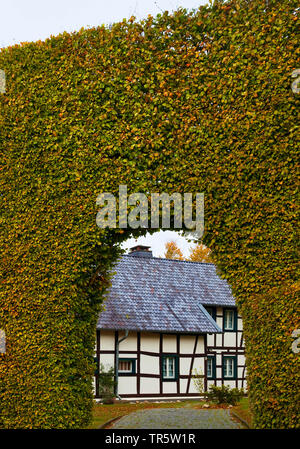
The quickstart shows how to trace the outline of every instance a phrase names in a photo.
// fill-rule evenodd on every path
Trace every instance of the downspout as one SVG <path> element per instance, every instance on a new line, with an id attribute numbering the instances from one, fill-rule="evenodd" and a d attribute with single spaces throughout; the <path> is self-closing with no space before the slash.
<path id="1" fill-rule="evenodd" d="M 115 395 L 120 401 L 121 399 L 121 398 L 118 393 L 118 382 L 119 374 L 118 370 L 119 362 L 119 344 L 123 341 L 128 337 L 129 331 L 127 330 L 125 330 L 125 336 L 123 337 L 119 340 L 117 340 L 116 345 L 116 353 L 115 372 L 115 383 L 116 381 L 115 389 Z"/>

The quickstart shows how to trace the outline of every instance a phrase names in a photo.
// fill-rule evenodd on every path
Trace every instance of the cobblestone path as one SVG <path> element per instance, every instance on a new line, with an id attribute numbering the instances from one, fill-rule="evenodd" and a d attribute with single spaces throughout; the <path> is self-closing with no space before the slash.
<path id="1" fill-rule="evenodd" d="M 234 429 L 245 428 L 242 424 L 233 420 L 230 416 L 229 410 L 225 409 L 195 410 L 190 410 L 182 408 L 177 409 L 173 408 L 168 409 L 153 409 L 134 412 L 119 419 L 112 427 L 112 429 Z"/>

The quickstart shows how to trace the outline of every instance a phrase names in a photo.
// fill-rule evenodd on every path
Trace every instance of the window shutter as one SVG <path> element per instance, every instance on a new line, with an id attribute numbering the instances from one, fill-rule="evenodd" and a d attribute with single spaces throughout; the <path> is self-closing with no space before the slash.
<path id="1" fill-rule="evenodd" d="M 177 356 L 175 356 L 175 380 L 177 380 L 179 376 L 179 357 Z"/>
<path id="2" fill-rule="evenodd" d="M 237 358 L 235 355 L 234 360 L 234 379 L 237 379 Z"/>
<path id="3" fill-rule="evenodd" d="M 217 378 L 216 377 L 216 356 L 213 356 L 212 361 L 212 369 L 213 379 Z"/>
<path id="4" fill-rule="evenodd" d="M 132 362 L 132 374 L 136 374 L 136 359 L 133 359 Z"/>
<path id="5" fill-rule="evenodd" d="M 237 320 L 238 316 L 237 309 L 235 309 L 234 312 L 234 329 L 232 330 L 237 331 L 237 326 L 238 328 L 237 324 Z"/>

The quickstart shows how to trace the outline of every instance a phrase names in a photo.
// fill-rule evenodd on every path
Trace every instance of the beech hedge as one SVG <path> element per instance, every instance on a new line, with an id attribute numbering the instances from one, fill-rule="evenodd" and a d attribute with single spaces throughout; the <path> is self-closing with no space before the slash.
<path id="1" fill-rule="evenodd" d="M 43 42 L 31 42 L 0 49 L 0 68 L 6 74 L 6 91 L 0 94 L 0 190 L 1 205 L 0 228 L 0 325 L 7 337 L 6 354 L 0 354 L 0 382 L 1 426 L 7 428 L 74 428 L 89 425 L 93 400 L 92 381 L 96 322 L 109 281 L 109 271 L 121 253 L 120 243 L 132 235 L 142 235 L 147 230 L 101 229 L 96 226 L 96 196 L 105 191 L 117 196 L 120 183 L 128 186 L 128 193 L 177 192 L 205 192 L 205 228 L 204 243 L 212 249 L 219 272 L 231 284 L 244 324 L 249 390 L 256 428 L 299 428 L 299 356 L 291 350 L 292 332 L 300 327 L 297 275 L 297 223 L 300 214 L 297 205 L 296 160 L 299 141 L 299 95 L 291 89 L 291 74 L 299 65 L 299 6 L 297 1 L 215 1 L 192 12 L 180 9 L 171 14 L 167 12 L 138 22 L 133 17 L 108 27 L 102 26 L 54 36 Z"/>

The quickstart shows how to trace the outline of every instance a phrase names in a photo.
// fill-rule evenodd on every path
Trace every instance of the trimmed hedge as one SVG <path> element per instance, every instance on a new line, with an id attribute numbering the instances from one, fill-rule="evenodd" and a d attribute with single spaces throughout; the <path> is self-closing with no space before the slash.
<path id="1" fill-rule="evenodd" d="M 8 428 L 73 428 L 88 425 L 92 404 L 91 378 L 94 370 L 93 358 L 96 320 L 109 279 L 107 272 L 121 252 L 119 244 L 130 235 L 130 229 L 99 230 L 95 224 L 97 194 L 110 191 L 117 197 L 119 184 L 127 184 L 129 192 L 205 192 L 205 244 L 212 249 L 219 271 L 231 285 L 244 321 L 249 385 L 256 428 L 283 428 L 299 426 L 299 356 L 291 351 L 292 331 L 299 327 L 299 303 L 296 299 L 296 235 L 298 212 L 296 205 L 295 166 L 299 133 L 299 96 L 291 90 L 291 73 L 299 64 L 299 48 L 296 27 L 299 22 L 297 1 L 250 1 L 234 0 L 201 7 L 192 13 L 183 10 L 138 22 L 132 19 L 115 24 L 108 29 L 103 26 L 50 38 L 44 42 L 27 43 L 2 49 L 0 53 L 0 69 L 5 70 L 7 89 L 0 97 L 0 189 L 1 193 L 0 242 L 1 271 L 0 296 L 0 328 L 5 329 L 7 337 L 7 353 L 0 354 L 1 408 L 2 426 Z M 133 235 L 142 235 L 146 230 L 134 230 Z"/>

